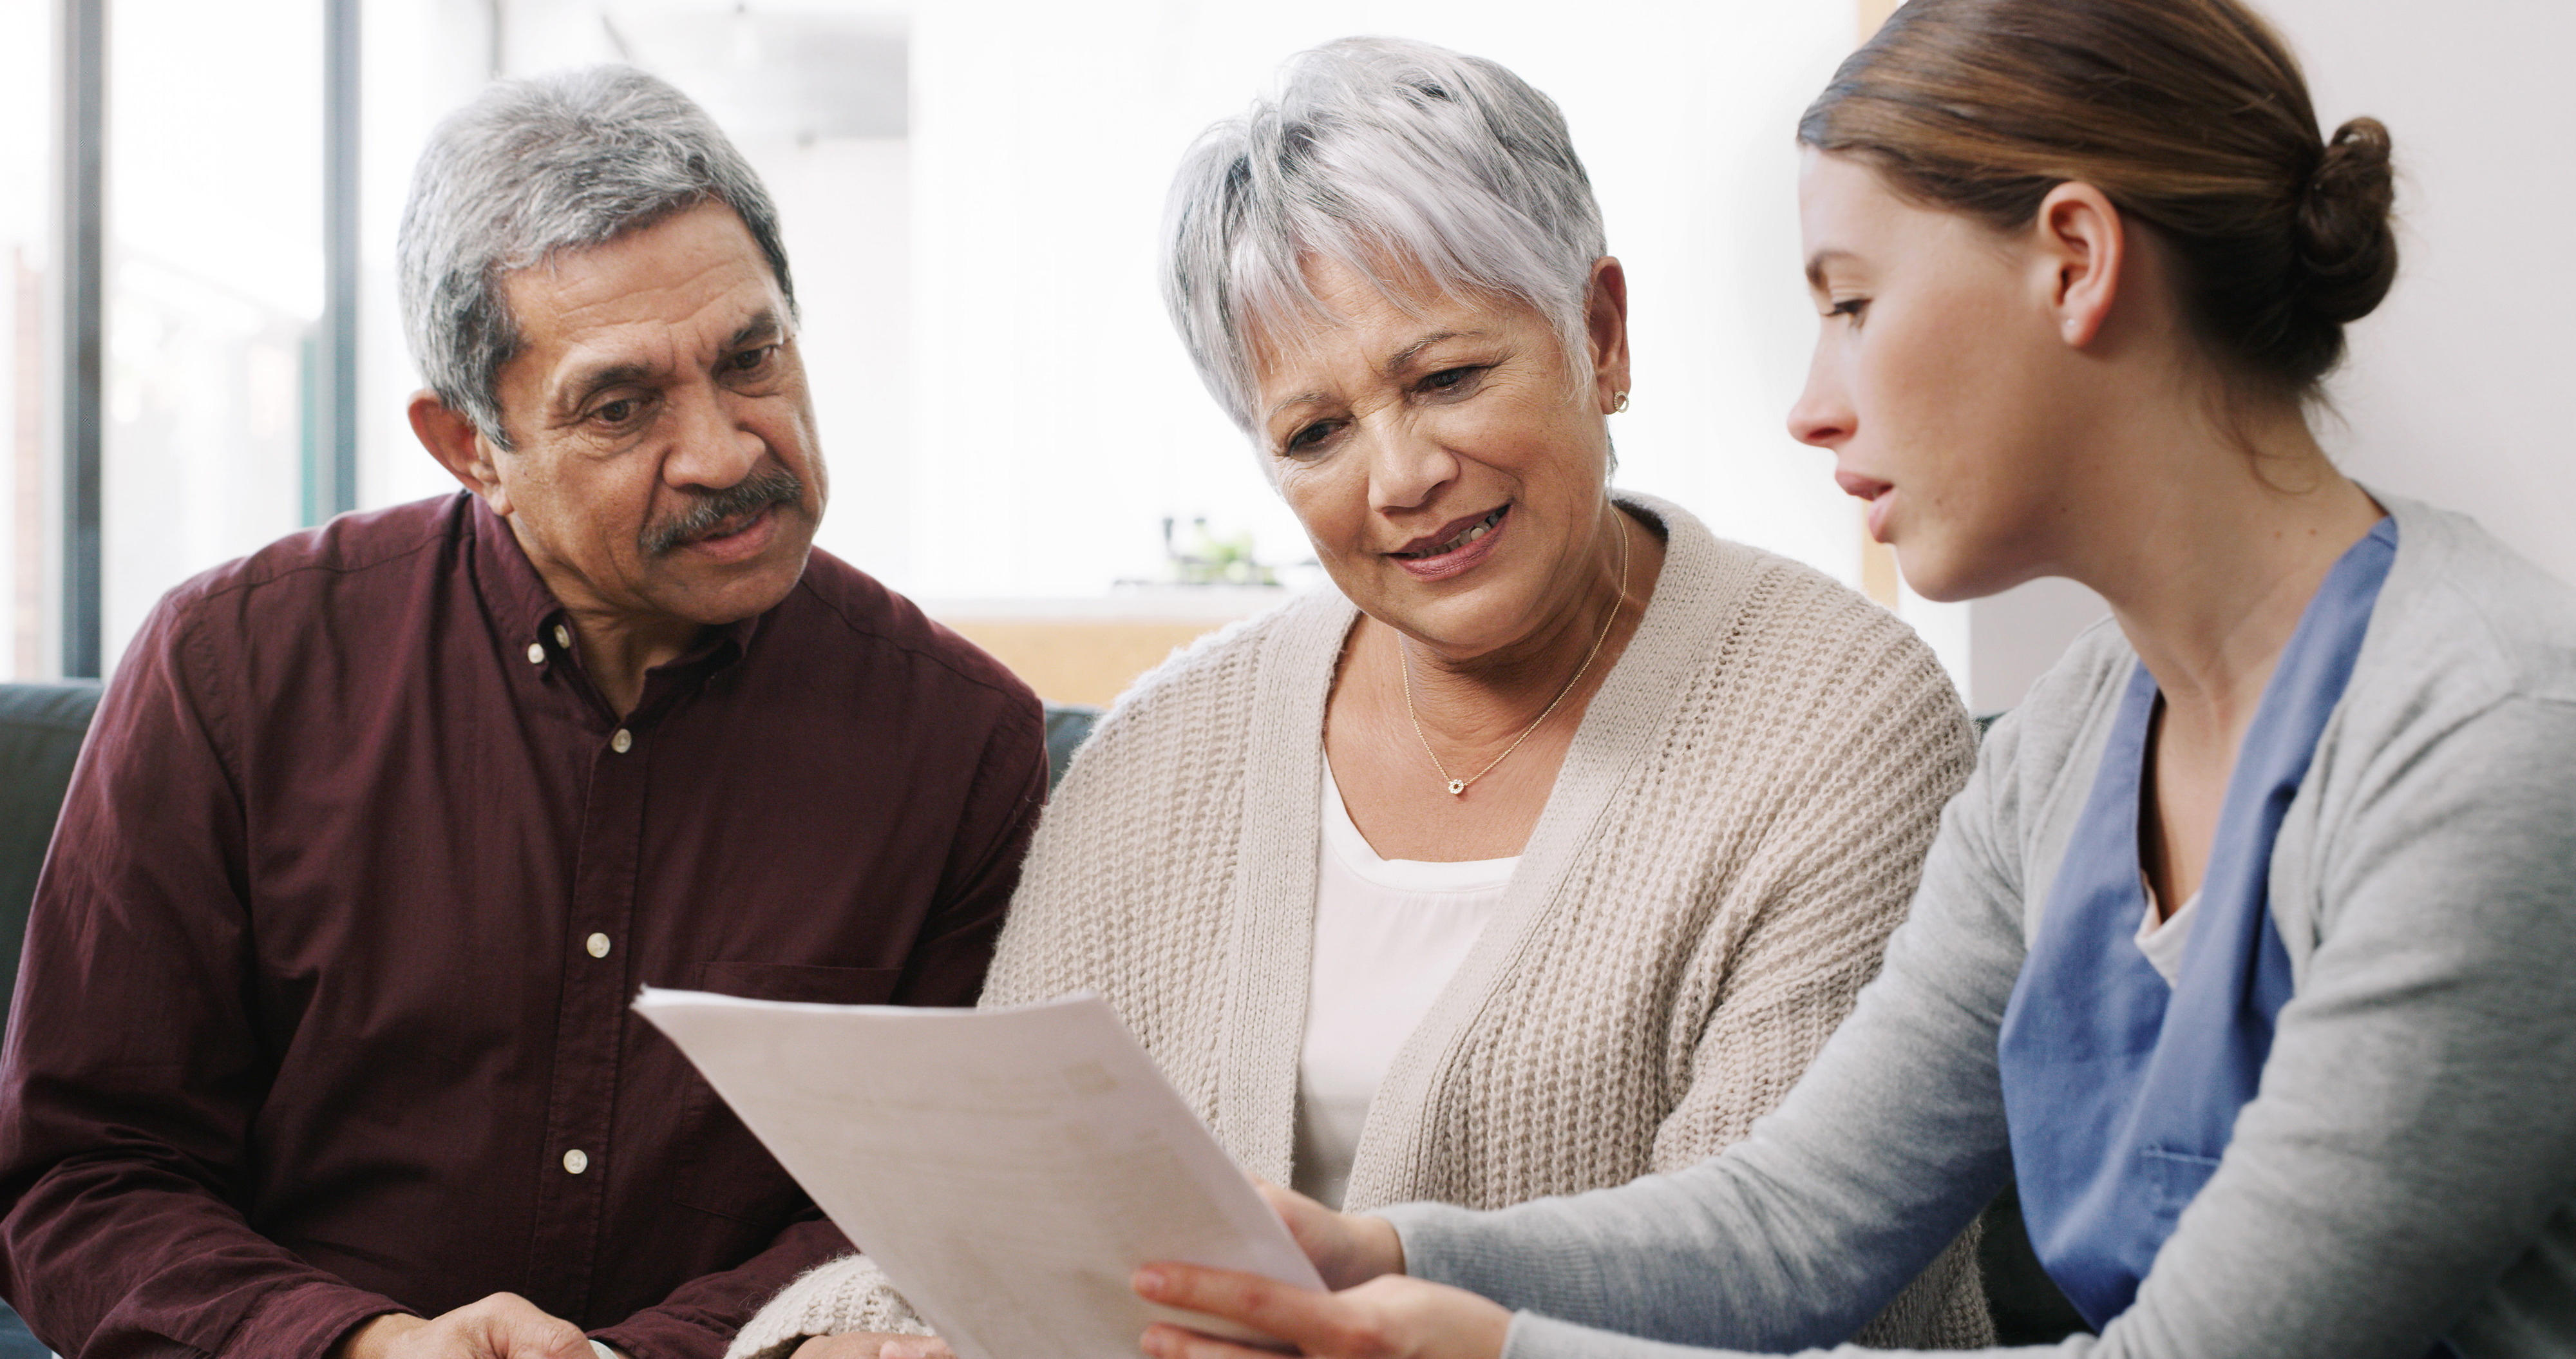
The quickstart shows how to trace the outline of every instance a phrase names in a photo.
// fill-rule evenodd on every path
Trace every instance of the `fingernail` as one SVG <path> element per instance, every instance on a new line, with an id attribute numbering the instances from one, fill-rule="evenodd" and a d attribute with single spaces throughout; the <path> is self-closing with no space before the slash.
<path id="1" fill-rule="evenodd" d="M 1131 1281 L 1134 1289 L 1142 1293 L 1160 1293 L 1167 1285 L 1168 1281 L 1163 1271 L 1151 1266 L 1138 1268 Z"/>

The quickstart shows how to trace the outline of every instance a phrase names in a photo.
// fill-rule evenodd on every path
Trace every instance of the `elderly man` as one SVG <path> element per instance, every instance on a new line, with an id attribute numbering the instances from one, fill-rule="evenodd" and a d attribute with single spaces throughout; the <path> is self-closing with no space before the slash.
<path id="1" fill-rule="evenodd" d="M 431 390 L 413 398 L 412 426 L 468 493 L 337 520 L 178 587 L 143 626 L 104 700 L 38 891 L 0 1089 L 0 1281 L 39 1337 L 65 1355 L 589 1356 L 594 1342 L 640 1359 L 716 1356 L 742 1318 L 801 1269 L 848 1247 L 670 1046 L 626 1007 L 643 983 L 806 1001 L 966 1004 L 974 998 L 1046 781 L 1039 705 L 1005 670 L 869 578 L 809 546 L 826 497 L 787 266 L 768 196 L 724 136 L 677 91 L 614 67 L 496 88 L 438 130 L 417 174 L 402 234 L 405 322 Z"/>

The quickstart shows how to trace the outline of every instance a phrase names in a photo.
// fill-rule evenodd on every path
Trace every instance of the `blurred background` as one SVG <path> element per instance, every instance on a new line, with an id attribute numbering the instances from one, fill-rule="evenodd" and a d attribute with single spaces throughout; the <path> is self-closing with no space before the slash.
<path id="1" fill-rule="evenodd" d="M 1907 598 L 1817 454 L 1782 432 L 1816 326 L 1798 271 L 1791 130 L 1798 111 L 1885 6 L 1868 0 L 1300 0 L 228 0 L 12 0 L 0 10 L 0 424 L 9 441 L 0 483 L 0 664 L 22 679 L 107 672 L 153 600 L 187 576 L 329 515 L 453 490 L 408 432 L 402 408 L 416 381 L 394 310 L 392 243 L 412 161 L 431 124 L 493 77 L 609 60 L 644 66 L 696 96 L 739 142 L 778 198 L 807 323 L 804 345 L 836 493 L 819 541 L 995 650 L 1051 699 L 1098 703 L 1181 639 L 1319 583 L 1308 546 L 1171 338 L 1152 284 L 1155 229 L 1170 168 L 1200 127 L 1239 110 L 1293 51 L 1350 32 L 1414 36 L 1503 61 L 1565 110 L 1632 282 L 1635 407 L 1615 423 L 1623 484 L 1676 499 L 1724 534 L 1792 555 L 1871 592 L 1926 633 L 1977 711 L 2007 708 L 2100 603 L 2052 581 L 1965 606 Z M 2559 574 L 2576 579 L 2576 473 L 2560 445 L 2573 285 L 2553 249 L 2576 195 L 2555 127 L 2576 9 L 2504 0 L 2278 0 L 2267 7 L 2306 58 L 2326 122 L 2369 111 L 2391 125 L 2403 170 L 2408 259 L 2391 303 L 2358 329 L 2327 442 L 2372 485 L 2465 508 Z"/>

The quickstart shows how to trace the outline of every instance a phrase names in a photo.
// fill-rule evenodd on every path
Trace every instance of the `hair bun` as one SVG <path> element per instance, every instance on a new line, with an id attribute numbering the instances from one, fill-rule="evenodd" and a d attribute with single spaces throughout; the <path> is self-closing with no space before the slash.
<path id="1" fill-rule="evenodd" d="M 2394 193 L 2390 137 L 2384 125 L 2374 118 L 2358 117 L 2344 123 L 2325 147 L 2305 186 L 2296 216 L 2294 242 L 2300 270 L 2299 299 L 2313 315 L 2339 326 L 2371 312 L 2387 294 L 2397 270 L 2397 244 L 2391 215 Z"/>

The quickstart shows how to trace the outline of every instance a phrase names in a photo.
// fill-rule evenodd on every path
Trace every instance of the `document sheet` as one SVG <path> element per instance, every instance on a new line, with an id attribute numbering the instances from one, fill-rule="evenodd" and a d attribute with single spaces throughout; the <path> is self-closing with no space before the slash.
<path id="1" fill-rule="evenodd" d="M 1178 1260 L 1252 1272 L 1311 1289 L 1322 1284 L 1287 1231 L 1106 1005 L 1088 994 L 1022 1007 L 974 1010 L 772 1002 L 646 987 L 635 1008 L 668 1035 L 838 1227 L 885 1271 L 920 1315 L 965 1359 L 1137 1359 L 1139 1335 L 1156 1318 L 1222 1333 L 1213 1319 L 1148 1306 L 1128 1286 L 1134 1268 L 1150 1260 Z"/>

